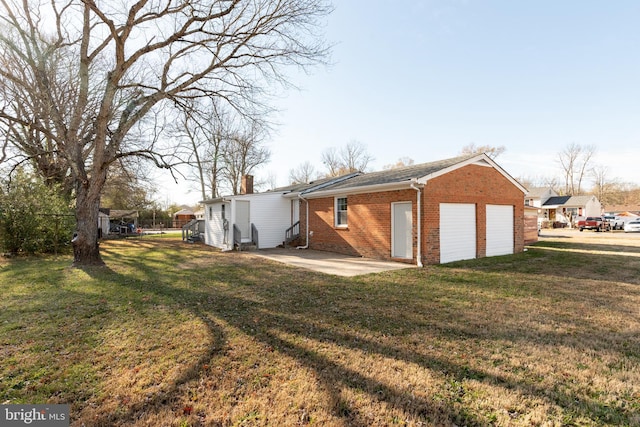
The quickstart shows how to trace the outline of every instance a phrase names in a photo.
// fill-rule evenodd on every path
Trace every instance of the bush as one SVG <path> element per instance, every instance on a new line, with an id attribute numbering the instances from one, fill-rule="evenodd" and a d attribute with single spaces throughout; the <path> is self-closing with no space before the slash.
<path id="1" fill-rule="evenodd" d="M 75 225 L 75 218 L 67 200 L 61 196 L 56 187 L 47 187 L 39 178 L 20 171 L 8 186 L 4 187 L 0 195 L 0 243 L 5 252 L 16 253 L 49 253 L 61 251 L 70 246 L 70 242 Z"/>

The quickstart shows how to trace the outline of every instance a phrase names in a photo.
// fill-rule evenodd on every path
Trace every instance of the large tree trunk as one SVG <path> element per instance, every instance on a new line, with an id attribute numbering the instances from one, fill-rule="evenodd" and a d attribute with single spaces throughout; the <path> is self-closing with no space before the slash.
<path id="1" fill-rule="evenodd" d="M 97 189 L 97 183 L 93 180 L 88 181 L 90 182 L 78 186 L 75 214 L 76 214 L 77 228 L 73 240 L 74 261 L 73 265 L 77 267 L 99 265 L 105 265 L 99 253 L 98 232 L 98 226 L 100 195 L 100 190 Z"/>

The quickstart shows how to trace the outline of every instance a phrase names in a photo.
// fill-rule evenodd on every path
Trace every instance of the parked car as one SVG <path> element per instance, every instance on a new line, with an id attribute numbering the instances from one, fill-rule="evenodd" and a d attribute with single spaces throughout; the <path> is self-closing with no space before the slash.
<path id="1" fill-rule="evenodd" d="M 640 218 L 630 221 L 625 223 L 624 227 L 624 231 L 627 232 L 640 232 Z"/>
<path id="2" fill-rule="evenodd" d="M 625 222 L 621 217 L 617 216 L 609 215 L 604 216 L 604 217 L 609 223 L 611 229 L 614 230 L 623 230 L 624 228 Z"/>
<path id="3" fill-rule="evenodd" d="M 603 217 L 588 217 L 585 219 L 577 222 L 577 226 L 581 232 L 585 229 L 598 231 L 608 231 L 611 229 L 608 221 Z"/>

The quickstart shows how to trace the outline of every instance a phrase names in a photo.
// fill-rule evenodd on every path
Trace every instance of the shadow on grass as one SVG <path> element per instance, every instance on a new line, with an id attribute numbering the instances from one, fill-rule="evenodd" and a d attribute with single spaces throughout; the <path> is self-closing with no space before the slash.
<path id="1" fill-rule="evenodd" d="M 375 281 L 379 290 L 374 296 L 362 294 L 358 287 L 366 287 L 372 291 L 370 279 L 340 279 L 334 284 L 329 284 L 328 276 L 305 272 L 305 283 L 283 283 L 283 273 L 280 266 L 253 261 L 251 265 L 227 266 L 224 270 L 203 268 L 202 273 L 220 274 L 231 287 L 244 287 L 254 298 L 241 297 L 233 292 L 215 291 L 205 286 L 200 291 L 197 284 L 187 288 L 176 289 L 169 279 L 157 283 L 157 268 L 167 271 L 174 267 L 173 262 L 189 262 L 188 254 L 180 260 L 166 261 L 164 266 L 139 266 L 147 277 L 156 280 L 148 290 L 164 298 L 174 298 L 179 291 L 181 298 L 188 302 L 192 313 L 206 323 L 217 342 L 225 342 L 224 333 L 210 317 L 239 329 L 314 371 L 330 394 L 329 405 L 334 416 L 344 419 L 347 424 L 357 426 L 369 425 L 367 418 L 342 398 L 341 389 L 345 387 L 359 391 L 402 411 L 410 418 L 427 421 L 444 422 L 484 425 L 489 422 L 446 402 L 412 396 L 408 392 L 336 363 L 317 352 L 283 338 L 281 334 L 324 342 L 329 342 L 341 347 L 413 363 L 457 381 L 472 379 L 491 383 L 566 408 L 595 422 L 610 416 L 609 425 L 625 425 L 628 421 L 628 409 L 611 407 L 595 398 L 586 398 L 569 392 L 557 391 L 551 396 L 545 387 L 531 382 L 474 368 L 463 362 L 455 363 L 444 357 L 438 357 L 365 338 L 361 334 L 345 332 L 356 325 L 356 331 L 367 330 L 399 338 L 409 333 L 418 331 L 438 338 L 464 340 L 481 339 L 516 342 L 520 340 L 543 346 L 583 346 L 583 351 L 602 351 L 604 347 L 627 357 L 639 356 L 637 337 L 620 332 L 614 334 L 588 322 L 580 325 L 580 331 L 554 332 L 542 328 L 538 331 L 527 331 L 515 321 L 498 332 L 466 315 L 463 307 L 453 307 L 455 322 L 449 323 L 446 318 L 432 319 L 423 316 L 421 321 L 413 324 L 407 321 L 407 314 L 425 309 L 425 301 L 404 300 L 402 308 L 387 309 L 400 302 L 383 291 L 397 285 L 396 276 L 416 276 L 419 281 L 423 272 L 409 272 L 378 276 Z M 171 391 L 157 398 L 151 407 L 176 398 L 179 384 L 195 379 L 200 369 L 187 369 L 190 373 L 177 381 Z M 483 272 L 504 272 L 501 264 L 483 264 L 481 260 L 466 267 Z M 215 345 L 194 363 L 196 368 L 225 348 Z M 130 412 L 118 418 L 118 422 L 134 421 L 142 408 L 132 408 Z M 127 283 L 127 279 L 112 271 L 109 275 L 114 284 Z M 568 278 L 563 271 L 556 274 L 565 279 L 581 279 L 581 273 Z M 591 280 L 603 280 L 610 277 L 603 272 L 601 278 L 589 274 Z M 357 304 L 344 300 L 345 296 L 364 300 Z M 607 334 L 611 336 L 603 342 L 591 338 Z M 558 317 L 549 321 L 559 324 L 569 319 Z M 435 301 L 429 301 L 432 309 L 443 308 Z M 554 267 L 547 265 L 546 275 L 554 274 Z M 591 291 L 581 297 L 586 302 L 590 301 Z M 594 255 L 606 265 L 610 261 Z M 260 318 L 258 325 L 254 320 L 257 314 Z M 453 279 L 452 290 L 458 284 Z M 133 265 L 133 261 L 119 260 Z M 446 279 L 437 284 L 446 285 Z M 369 324 L 363 319 L 373 319 Z"/>
<path id="2" fill-rule="evenodd" d="M 210 334 L 214 337 L 213 345 L 190 366 L 183 369 L 184 374 L 174 382 L 169 389 L 140 405 L 130 407 L 126 413 L 106 414 L 94 420 L 95 426 L 124 425 L 134 422 L 142 414 L 180 400 L 181 396 L 180 386 L 196 379 L 204 371 L 200 368 L 206 364 L 218 353 L 227 351 L 224 331 L 210 317 L 239 329 L 279 352 L 296 360 L 302 365 L 314 371 L 323 384 L 322 388 L 328 392 L 329 398 L 327 410 L 336 417 L 344 419 L 348 425 L 364 427 L 370 425 L 365 416 L 343 399 L 341 389 L 346 387 L 372 395 L 378 400 L 396 406 L 398 402 L 411 402 L 411 407 L 400 407 L 407 415 L 420 419 L 429 419 L 430 414 L 439 414 L 439 420 L 446 419 L 452 422 L 464 422 L 468 425 L 483 425 L 471 414 L 463 414 L 430 401 L 418 399 L 399 389 L 375 380 L 347 367 L 339 365 L 317 352 L 283 339 L 273 332 L 280 329 L 285 333 L 316 340 L 329 340 L 341 346 L 349 345 L 349 341 L 359 341 L 355 337 L 336 333 L 329 329 L 321 329 L 314 325 L 291 321 L 284 313 L 272 314 L 273 306 L 266 307 L 253 301 L 222 293 L 215 293 L 215 303 L 209 298 L 211 294 L 206 291 L 180 289 L 180 298 L 191 303 L 188 309 L 207 325 Z M 170 283 L 154 281 L 153 287 L 146 289 L 163 298 L 175 298 L 176 290 Z M 350 347 L 398 357 L 397 351 L 380 347 L 376 342 L 364 342 L 360 340 L 360 344 Z M 125 277 L 111 270 L 107 274 L 114 285 L 128 282 Z M 238 283 L 248 283 L 240 270 L 237 276 L 227 274 L 225 280 Z M 228 425 L 228 420 L 207 420 L 212 425 Z M 258 312 L 260 316 L 259 325 L 253 320 Z M 295 304 L 297 301 L 280 301 L 285 304 Z M 104 281 L 104 269 L 98 276 Z M 261 278 L 269 281 L 268 275 Z"/>
<path id="3" fill-rule="evenodd" d="M 117 250 L 103 248 L 103 254 L 110 267 L 86 269 L 86 273 L 103 286 L 111 286 L 123 292 L 151 294 L 159 300 L 174 303 L 200 320 L 207 328 L 210 342 L 205 350 L 195 354 L 168 386 L 122 412 L 109 414 L 99 413 L 91 422 L 95 426 L 129 425 L 151 413 L 172 407 L 184 397 L 182 386 L 200 378 L 204 367 L 214 358 L 229 351 L 227 324 L 314 372 L 328 396 L 326 410 L 346 425 L 361 426 L 371 425 L 370 419 L 343 396 L 342 389 L 355 390 L 402 412 L 409 419 L 438 424 L 490 425 L 492 421 L 456 402 L 460 395 L 447 399 L 415 396 L 401 386 L 376 379 L 374 375 L 343 365 L 304 344 L 305 340 L 327 343 L 341 348 L 415 364 L 452 383 L 472 379 L 515 391 L 524 396 L 557 405 L 596 423 L 607 417 L 609 425 L 629 425 L 633 408 L 613 408 L 596 397 L 580 396 L 569 388 L 551 393 L 543 386 L 527 379 L 484 369 L 442 354 L 436 356 L 422 347 L 412 348 L 399 344 L 414 335 L 424 339 L 467 342 L 482 341 L 525 343 L 541 346 L 569 346 L 589 352 L 612 351 L 633 359 L 639 354 L 637 337 L 620 331 L 611 331 L 587 320 L 578 321 L 579 331 L 552 331 L 542 325 L 539 330 L 529 330 L 532 322 L 522 325 L 516 315 L 503 317 L 505 324 L 498 328 L 491 327 L 491 314 L 479 318 L 467 305 L 475 299 L 478 304 L 524 299 L 523 305 L 533 298 L 551 306 L 571 291 L 575 300 L 589 308 L 597 304 L 621 306 L 625 296 L 604 294 L 593 300 L 594 290 L 581 290 L 580 286 L 559 289 L 536 285 L 543 279 L 555 283 L 588 280 L 606 285 L 609 274 L 597 270 L 613 260 L 587 259 L 587 271 L 566 268 L 576 262 L 568 254 L 563 262 L 543 250 L 529 251 L 542 267 L 532 276 L 526 259 L 515 256 L 490 261 L 480 260 L 441 267 L 345 279 L 307 272 L 297 275 L 295 269 L 234 254 L 218 255 L 194 246 L 184 246 L 163 257 L 155 257 L 160 248 L 155 242 L 139 242 L 137 256 L 128 258 Z M 543 320 L 560 326 L 571 320 L 560 313 L 552 313 Z M 38 309 L 48 313 L 57 310 L 54 300 L 40 300 Z M 230 419 L 207 419 L 207 425 L 227 425 Z M 502 283 L 506 267 L 513 283 Z M 95 320 L 109 322 L 105 315 Z"/>

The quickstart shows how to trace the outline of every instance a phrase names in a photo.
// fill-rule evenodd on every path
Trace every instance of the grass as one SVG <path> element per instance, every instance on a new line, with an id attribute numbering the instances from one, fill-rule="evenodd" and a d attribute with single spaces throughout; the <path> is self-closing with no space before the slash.
<path id="1" fill-rule="evenodd" d="M 68 268 L 72 260 L 66 256 L 0 260 L 0 403 L 71 403 L 72 426 L 182 426 L 319 425 L 332 426 L 411 425 L 524 426 L 587 425 L 640 426 L 640 244 L 588 246 L 570 241 L 545 240 L 522 254 L 350 278 L 334 277 L 284 266 L 245 254 L 222 253 L 200 245 L 190 245 L 168 238 L 106 241 L 100 246 L 108 267 L 83 270 Z"/>

